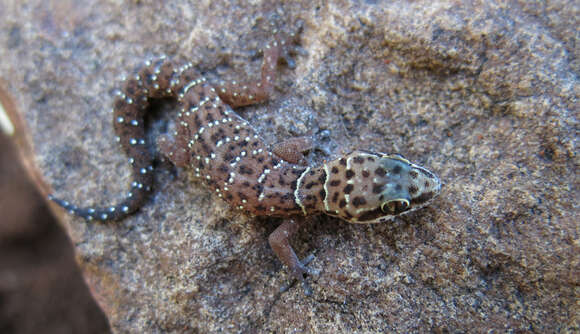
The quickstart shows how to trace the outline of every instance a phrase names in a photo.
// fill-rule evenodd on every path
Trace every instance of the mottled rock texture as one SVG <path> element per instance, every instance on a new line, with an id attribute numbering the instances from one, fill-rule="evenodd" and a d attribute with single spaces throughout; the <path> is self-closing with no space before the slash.
<path id="1" fill-rule="evenodd" d="M 88 223 L 61 213 L 63 224 L 75 243 L 78 261 L 97 300 L 109 318 L 113 330 L 120 332 L 336 332 L 409 331 L 460 332 L 478 330 L 550 332 L 580 330 L 578 306 L 580 275 L 578 147 L 579 4 L 575 1 L 475 1 L 462 4 L 456 1 L 304 1 L 275 5 L 259 1 L 85 1 L 1 1 L 0 72 L 28 124 L 37 164 L 56 194 L 86 204 L 104 203 L 125 191 L 129 177 L 126 159 L 115 144 L 109 112 L 114 91 L 121 77 L 151 55 L 166 54 L 190 59 L 210 78 L 234 79 L 258 72 L 261 58 L 258 49 L 268 41 L 272 25 L 285 28 L 304 20 L 301 44 L 307 54 L 296 56 L 297 69 L 282 68 L 272 101 L 240 111 L 272 143 L 295 135 L 328 134 L 318 144 L 333 154 L 358 148 L 400 153 L 435 170 L 446 183 L 441 196 L 432 206 L 384 225 L 353 225 L 326 217 L 314 217 L 293 242 L 301 257 L 315 251 L 316 258 L 310 265 L 321 273 L 310 279 L 315 295 L 308 299 L 298 287 L 279 293 L 288 276 L 270 250 L 266 238 L 280 221 L 247 217 L 234 211 L 195 182 L 188 172 L 160 163 L 155 194 L 139 214 L 117 224 Z M 149 121 L 152 135 L 163 131 L 173 106 L 169 100 Z M 330 158 L 323 153 L 314 151 L 312 161 Z"/>

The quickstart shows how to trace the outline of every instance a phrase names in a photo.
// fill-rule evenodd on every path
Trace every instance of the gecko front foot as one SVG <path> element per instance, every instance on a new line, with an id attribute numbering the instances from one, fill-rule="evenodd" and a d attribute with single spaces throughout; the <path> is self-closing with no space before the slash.
<path id="1" fill-rule="evenodd" d="M 299 281 L 302 285 L 305 295 L 310 296 L 312 295 L 312 290 L 306 280 L 306 276 L 316 276 L 321 272 L 306 266 L 315 258 L 314 254 L 310 254 L 309 256 L 304 259 L 298 267 L 292 269 L 290 273 L 291 277 L 291 280 L 280 288 L 280 291 L 283 292 L 287 291 L 296 281 Z"/>

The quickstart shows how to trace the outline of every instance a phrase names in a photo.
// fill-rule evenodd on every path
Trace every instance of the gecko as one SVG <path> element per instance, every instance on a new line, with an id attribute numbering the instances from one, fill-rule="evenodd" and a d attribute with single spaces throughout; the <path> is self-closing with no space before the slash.
<path id="1" fill-rule="evenodd" d="M 275 31 L 271 42 L 264 47 L 260 79 L 245 81 L 229 81 L 214 85 L 198 73 L 190 62 L 182 64 L 165 57 L 147 61 L 125 80 L 123 88 L 117 92 L 113 105 L 113 124 L 117 141 L 128 157 L 132 173 L 130 188 L 120 203 L 114 205 L 80 207 L 50 194 L 50 199 L 69 212 L 86 220 L 111 221 L 122 220 L 141 208 L 153 191 L 154 157 L 148 149 L 144 119 L 150 100 L 160 98 L 172 98 L 177 100 L 179 109 L 173 134 L 160 136 L 156 141 L 161 154 L 177 167 L 193 169 L 195 175 L 216 196 L 226 201 L 233 208 L 254 216 L 266 216 L 285 218 L 268 239 L 271 248 L 282 263 L 288 268 L 292 279 L 301 282 L 307 295 L 312 293 L 305 277 L 314 272 L 306 266 L 313 256 L 300 261 L 290 243 L 290 239 L 299 229 L 309 215 L 324 214 L 353 223 L 382 223 L 425 206 L 441 192 L 440 178 L 426 168 L 411 162 L 401 155 L 360 150 L 356 150 L 320 165 L 310 165 L 305 162 L 303 153 L 313 145 L 306 137 L 297 137 L 272 146 L 267 145 L 254 128 L 232 109 L 266 101 L 273 91 L 278 63 L 283 59 L 292 69 L 294 64 L 290 57 L 297 41 L 297 34 Z"/>

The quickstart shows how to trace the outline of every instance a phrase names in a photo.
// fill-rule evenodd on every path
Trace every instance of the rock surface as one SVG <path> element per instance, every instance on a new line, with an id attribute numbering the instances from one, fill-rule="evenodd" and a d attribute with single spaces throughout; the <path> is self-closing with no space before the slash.
<path id="1" fill-rule="evenodd" d="M 75 244 L 78 262 L 96 298 L 116 332 L 338 332 L 409 331 L 461 332 L 474 330 L 551 332 L 580 330 L 578 306 L 580 275 L 578 144 L 579 7 L 577 2 L 477 1 L 461 6 L 455 1 L 397 1 L 387 4 L 379 1 L 293 2 L 273 6 L 266 2 L 154 1 L 30 1 L 23 4 L 15 0 L 0 2 L 0 29 L 0 73 L 29 127 L 38 167 L 58 195 L 85 204 L 105 203 L 125 191 L 129 177 L 126 159 L 114 143 L 109 111 L 114 90 L 121 76 L 152 55 L 168 54 L 190 59 L 210 78 L 236 79 L 259 70 L 261 57 L 257 51 L 268 41 L 272 24 L 284 29 L 303 19 L 302 46 L 308 54 L 296 56 L 296 70 L 283 67 L 271 102 L 240 111 L 271 143 L 301 134 L 329 134 L 318 144 L 336 154 L 358 148 L 400 153 L 436 171 L 445 183 L 442 195 L 428 208 L 383 225 L 353 225 L 326 217 L 314 217 L 293 242 L 300 257 L 316 251 L 311 267 L 321 272 L 310 279 L 315 295 L 307 298 L 297 286 L 281 294 L 287 275 L 267 245 L 267 237 L 280 221 L 247 217 L 236 212 L 208 192 L 185 171 L 160 164 L 155 195 L 139 213 L 120 223 L 86 223 L 61 212 L 62 222 Z M 163 130 L 173 107 L 169 101 L 157 107 L 165 111 L 149 119 L 153 136 Z M 319 151 L 312 153 L 313 162 L 330 158 Z"/>
<path id="2" fill-rule="evenodd" d="M 107 319 L 90 294 L 79 269 L 75 262 L 71 243 L 62 229 L 57 224 L 46 204 L 33 184 L 27 177 L 25 170 L 19 160 L 16 149 L 9 137 L 0 132 L 0 333 L 19 334 L 51 334 L 74 333 L 99 334 L 109 333 Z M 0 90 L 0 104 L 5 107 L 4 96 Z"/>

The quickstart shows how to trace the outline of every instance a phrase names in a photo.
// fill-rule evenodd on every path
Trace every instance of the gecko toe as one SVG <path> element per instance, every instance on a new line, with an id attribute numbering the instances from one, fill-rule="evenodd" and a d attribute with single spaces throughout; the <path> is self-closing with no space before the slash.
<path id="1" fill-rule="evenodd" d="M 295 69 L 296 67 L 296 61 L 295 61 L 293 56 L 291 55 L 307 56 L 309 54 L 308 53 L 305 49 L 298 45 L 293 45 L 288 46 L 288 48 L 283 52 L 284 53 L 280 56 L 286 64 L 290 69 Z"/>
<path id="2" fill-rule="evenodd" d="M 306 281 L 302 281 L 303 290 L 305 295 L 308 296 L 312 296 L 312 290 L 309 285 Z"/>
<path id="3" fill-rule="evenodd" d="M 282 56 L 282 58 L 290 69 L 294 69 L 296 68 L 296 64 L 295 60 L 291 58 L 288 54 L 286 54 Z"/>

